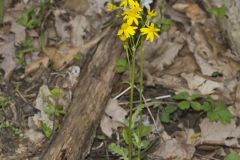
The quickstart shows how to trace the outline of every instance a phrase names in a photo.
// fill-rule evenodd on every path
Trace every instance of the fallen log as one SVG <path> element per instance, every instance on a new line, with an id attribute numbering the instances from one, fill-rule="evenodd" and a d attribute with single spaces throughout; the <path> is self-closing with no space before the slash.
<path id="1" fill-rule="evenodd" d="M 98 46 L 96 50 L 88 64 L 84 66 L 83 65 L 82 76 L 75 90 L 73 100 L 71 104 L 65 120 L 61 128 L 51 142 L 49 146 L 43 154 L 41 160 L 71 160 L 84 159 L 89 152 L 92 142 L 93 142 L 94 134 L 99 123 L 101 116 L 105 109 L 105 105 L 109 97 L 113 83 L 114 76 L 115 70 L 115 63 L 118 58 L 123 51 L 121 43 L 116 36 L 116 32 L 112 30 L 103 39 Z"/>

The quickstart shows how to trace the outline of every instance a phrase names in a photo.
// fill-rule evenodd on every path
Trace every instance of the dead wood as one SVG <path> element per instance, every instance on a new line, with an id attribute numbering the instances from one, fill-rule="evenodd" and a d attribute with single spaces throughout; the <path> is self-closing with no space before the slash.
<path id="1" fill-rule="evenodd" d="M 113 82 L 115 70 L 115 63 L 117 59 L 122 51 L 122 46 L 117 37 L 115 32 L 112 29 L 107 36 L 101 41 L 96 50 L 90 61 L 87 65 L 83 66 L 82 77 L 80 80 L 78 85 L 75 90 L 74 96 L 65 120 L 61 128 L 58 132 L 56 136 L 52 141 L 45 153 L 43 153 L 42 160 L 71 160 L 84 159 L 89 152 L 94 136 L 97 127 L 100 120 L 101 116 L 104 111 L 106 102 L 108 100 L 111 90 Z"/>

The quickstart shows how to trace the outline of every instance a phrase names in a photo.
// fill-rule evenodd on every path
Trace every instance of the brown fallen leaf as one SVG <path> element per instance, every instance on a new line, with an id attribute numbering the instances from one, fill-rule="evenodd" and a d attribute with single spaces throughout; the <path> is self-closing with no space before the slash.
<path id="1" fill-rule="evenodd" d="M 195 152 L 195 148 L 194 145 L 190 144 L 182 143 L 180 140 L 180 142 L 175 138 L 168 140 L 162 143 L 161 144 L 154 153 L 153 152 L 150 156 L 155 159 L 174 160 L 188 160 L 192 159 L 193 156 Z"/>
<path id="2" fill-rule="evenodd" d="M 200 122 L 201 136 L 201 143 L 216 145 L 223 145 L 231 147 L 235 147 L 240 148 L 240 144 L 239 144 L 238 140 L 240 137 L 240 127 L 238 126 L 236 126 L 235 120 L 232 120 L 230 124 L 225 125 L 220 122 L 208 122 L 210 121 L 206 118 L 202 120 L 201 124 Z"/>
<path id="3" fill-rule="evenodd" d="M 205 13 L 197 4 L 193 3 L 177 3 L 172 6 L 173 8 L 174 9 L 180 12 L 182 12 L 186 14 L 188 18 L 189 17 L 193 23 L 200 22 L 206 19 L 206 15 Z"/>
<path id="4" fill-rule="evenodd" d="M 90 26 L 89 22 L 85 16 L 80 15 L 76 16 L 71 22 L 70 20 L 71 28 L 71 41 L 73 45 L 74 46 L 76 47 L 84 44 L 84 43 L 88 38 L 88 33 L 90 30 Z"/>
<path id="5" fill-rule="evenodd" d="M 188 85 L 188 87 L 192 90 L 198 90 L 201 94 L 206 95 L 211 94 L 217 91 L 215 90 L 217 89 L 223 90 L 225 85 L 221 82 L 217 82 L 212 80 L 209 80 L 199 75 L 193 73 L 185 74 L 187 73 L 182 73 L 181 76 L 187 81 Z"/>
<path id="6" fill-rule="evenodd" d="M 203 29 L 199 26 L 194 26 L 194 28 L 193 37 L 189 36 L 187 36 L 187 40 L 190 51 L 194 53 L 194 56 L 197 63 L 201 70 L 202 74 L 208 76 L 212 76 L 213 73 L 222 73 L 224 79 L 231 79 L 237 76 L 240 69 L 240 67 L 239 63 L 238 63 L 232 59 L 223 55 L 226 55 L 227 49 L 222 46 L 221 43 L 217 42 L 215 37 L 210 33 L 215 31 L 211 29 L 210 28 L 210 32 L 208 29 Z"/>
<path id="7" fill-rule="evenodd" d="M 15 40 L 15 36 L 13 34 L 10 34 L 6 35 L 0 35 L 0 39 L 1 37 L 3 40 L 3 42 L 0 42 L 0 55 L 2 56 L 3 60 L 1 64 L 1 68 L 3 69 L 5 73 L 4 74 L 4 80 L 8 81 L 10 78 L 13 71 L 16 67 L 16 57 Z"/>
<path id="8" fill-rule="evenodd" d="M 46 68 L 48 67 L 49 63 L 49 58 L 47 56 L 43 56 L 45 57 L 42 57 L 34 61 L 28 65 L 26 66 L 25 71 L 25 76 L 26 76 L 34 72 L 39 69 L 39 68 L 41 65 L 45 67 Z"/>
<path id="9" fill-rule="evenodd" d="M 112 120 L 111 118 L 105 115 L 104 114 L 100 122 L 100 127 L 102 131 L 107 137 L 111 138 L 114 131 L 118 131 L 116 130 L 121 127 L 121 129 L 124 125 L 121 123 L 117 121 Z"/>
<path id="10" fill-rule="evenodd" d="M 81 55 L 85 55 L 89 49 L 96 45 L 108 32 L 110 28 L 107 28 L 107 29 L 100 33 L 96 35 L 93 39 L 86 43 L 78 47 L 73 47 L 71 48 L 67 46 L 62 45 L 62 48 L 58 49 L 54 48 L 46 48 L 45 54 L 48 56 L 53 65 L 53 69 L 57 70 L 61 69 L 71 63 L 74 59 L 77 54 L 81 53 Z"/>
<path id="11" fill-rule="evenodd" d="M 70 26 L 69 22 L 67 22 L 63 20 L 62 21 L 61 15 L 65 13 L 67 11 L 58 9 L 53 12 L 53 13 L 55 17 L 55 28 L 58 35 L 61 39 L 63 41 L 70 41 L 70 33 L 68 29 L 69 25 Z"/>
<path id="12" fill-rule="evenodd" d="M 174 75 L 178 75 L 182 73 L 190 73 L 194 72 L 198 69 L 198 65 L 196 63 L 194 58 L 191 55 L 187 55 L 183 57 L 177 57 L 175 60 L 174 64 L 168 68 L 163 71 L 163 74 Z"/>
<path id="13" fill-rule="evenodd" d="M 126 111 L 119 105 L 117 100 L 113 99 L 109 99 L 107 106 L 105 110 L 106 115 L 103 116 L 101 122 L 100 121 L 100 126 L 104 134 L 105 134 L 110 138 L 112 135 L 114 129 L 116 131 L 119 127 L 123 127 L 123 123 L 128 112 Z"/>
<path id="14" fill-rule="evenodd" d="M 15 32 L 15 43 L 16 45 L 24 41 L 25 41 L 26 37 L 25 27 L 16 22 L 12 22 L 11 25 L 11 30 L 14 34 Z"/>
<path id="15" fill-rule="evenodd" d="M 105 110 L 105 113 L 113 119 L 113 120 L 123 123 L 128 112 L 121 107 L 118 103 L 118 101 L 114 99 L 110 99 L 108 102 L 107 106 Z"/>

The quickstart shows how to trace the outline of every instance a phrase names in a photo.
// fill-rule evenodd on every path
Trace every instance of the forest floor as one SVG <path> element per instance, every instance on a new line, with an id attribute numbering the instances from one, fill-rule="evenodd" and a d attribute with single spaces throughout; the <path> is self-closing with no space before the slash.
<path id="1" fill-rule="evenodd" d="M 186 159 L 201 160 L 240 160 L 240 142 L 240 56 L 234 53 L 229 46 L 226 36 L 219 26 L 219 22 L 223 19 L 226 8 L 219 6 L 210 10 L 205 8 L 202 4 L 194 3 L 190 0 L 174 1 L 157 1 L 153 3 L 149 0 L 144 5 L 150 4 L 158 13 L 156 20 L 161 31 L 160 38 L 155 39 L 153 43 L 144 42 L 144 91 L 142 95 L 144 99 L 143 124 L 151 128 L 143 138 L 149 143 L 142 152 L 144 159 L 158 160 L 163 159 L 182 160 Z M 5 5 L 3 22 L 0 27 L 0 128 L 0 160 L 35 160 L 40 158 L 41 154 L 47 147 L 52 137 L 56 133 L 64 122 L 64 118 L 68 113 L 68 108 L 72 101 L 74 91 L 81 76 L 81 67 L 83 66 L 81 48 L 88 42 L 93 42 L 89 49 L 94 48 L 100 40 L 96 41 L 95 36 L 108 26 L 121 27 L 115 24 L 115 14 L 106 10 L 106 0 L 89 0 L 89 5 L 82 8 L 77 7 L 73 4 L 56 1 L 31 1 L 25 0 L 21 2 L 8 1 Z M 113 87 L 111 95 L 106 106 L 106 110 L 99 125 L 90 153 L 86 160 L 114 160 L 119 159 L 119 155 L 113 154 L 109 148 L 110 143 L 119 144 L 124 150 L 125 145 L 123 136 L 124 124 L 128 117 L 129 91 L 129 72 L 126 68 L 127 64 L 124 52 L 122 58 L 116 64 L 116 75 L 121 78 Z M 134 96 L 134 109 L 139 105 L 139 95 Z M 139 65 L 137 61 L 136 80 L 139 76 Z M 139 84 L 137 79 L 135 93 L 138 93 Z M 136 117 L 136 125 L 140 122 Z"/>

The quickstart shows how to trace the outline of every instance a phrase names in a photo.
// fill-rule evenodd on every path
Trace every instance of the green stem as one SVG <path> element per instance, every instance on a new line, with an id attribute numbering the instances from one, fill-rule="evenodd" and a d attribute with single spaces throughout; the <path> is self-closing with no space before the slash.
<path id="1" fill-rule="evenodd" d="M 134 90 L 135 74 L 135 54 L 136 50 L 134 46 L 132 49 L 131 47 L 131 53 L 132 51 L 131 58 L 131 64 L 132 62 L 131 69 L 130 86 L 131 87 L 130 94 L 130 98 L 129 111 L 130 109 L 129 114 L 129 132 L 128 130 L 129 138 L 129 144 L 128 148 L 129 152 L 129 159 L 131 160 L 132 158 L 133 145 L 132 140 L 132 123 L 133 107 Z"/>
<path id="2" fill-rule="evenodd" d="M 144 63 L 144 59 L 143 44 L 143 40 L 141 37 L 140 44 L 140 70 L 139 83 L 140 85 L 139 89 L 140 99 L 139 98 L 141 110 L 140 112 L 140 116 L 139 131 L 140 142 L 139 142 L 141 145 L 141 134 L 143 125 L 142 122 L 142 117 L 143 101 L 143 97 L 142 99 L 143 91 L 143 75 Z M 139 147 L 138 150 L 138 160 L 141 160 L 141 147 Z"/>
<path id="3" fill-rule="evenodd" d="M 0 0 L 0 24 L 4 23 L 3 22 L 4 16 L 4 0 Z"/>

